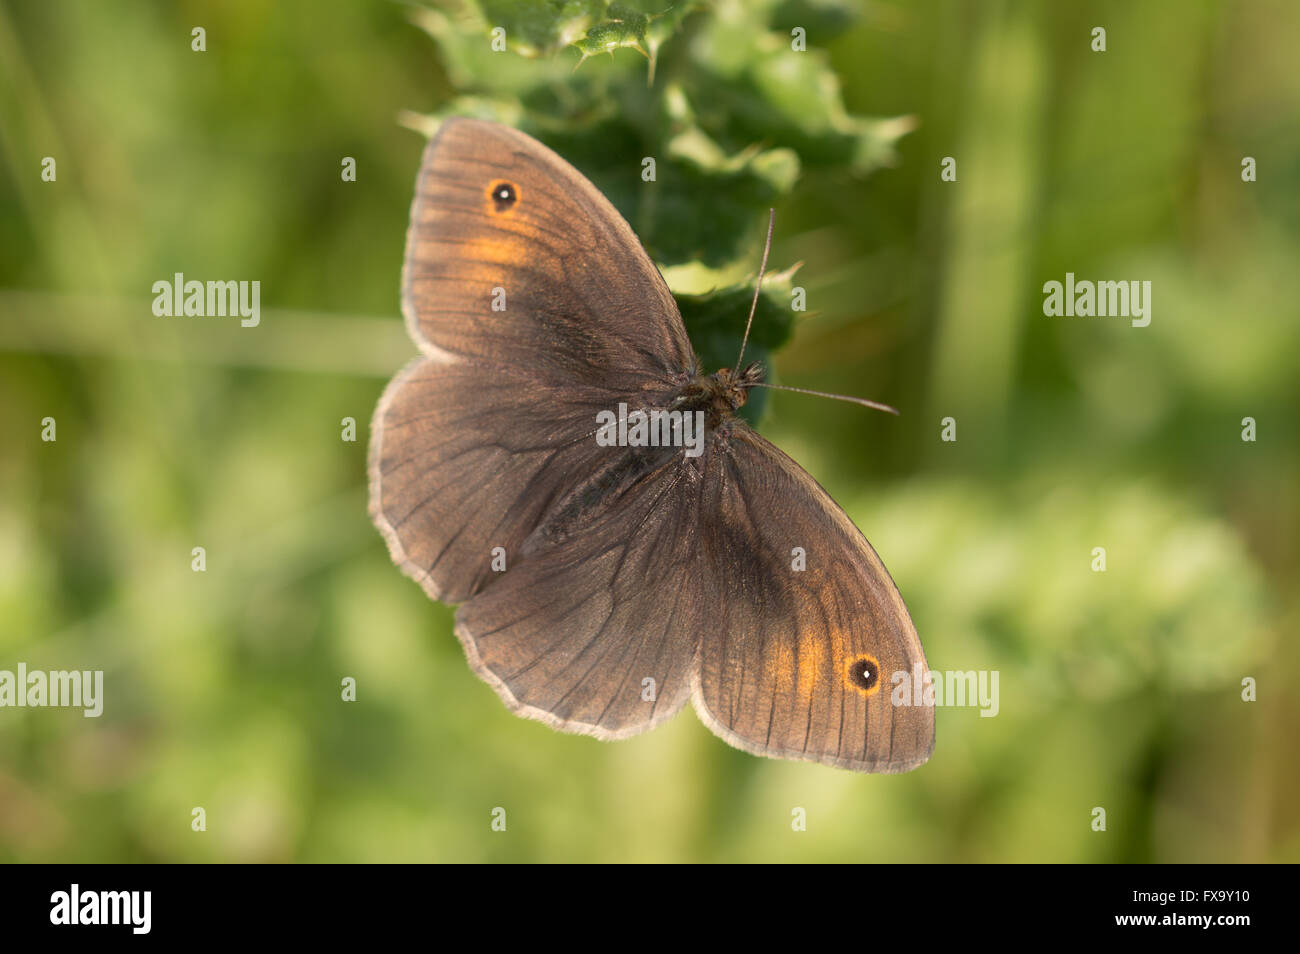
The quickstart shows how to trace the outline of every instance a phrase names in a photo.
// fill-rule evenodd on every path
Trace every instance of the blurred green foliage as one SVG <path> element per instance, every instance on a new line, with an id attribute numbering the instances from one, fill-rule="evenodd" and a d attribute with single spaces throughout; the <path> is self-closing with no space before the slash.
<path id="1" fill-rule="evenodd" d="M 0 668 L 105 669 L 106 713 L 0 708 L 0 860 L 678 860 L 1047 861 L 1300 860 L 1300 773 L 1292 757 L 1300 713 L 1295 635 L 1300 618 L 1300 382 L 1300 138 L 1299 9 L 1284 0 L 1069 4 L 924 2 L 500 3 L 139 2 L 0 2 Z M 467 668 L 443 608 L 395 571 L 365 512 L 365 424 L 385 382 L 414 352 L 399 319 L 397 282 L 421 135 L 452 112 L 496 117 L 541 138 L 585 172 L 625 214 L 667 276 L 706 364 L 734 362 L 770 205 L 777 208 L 775 242 L 753 344 L 788 383 L 889 401 L 902 417 L 778 393 L 761 424 L 843 503 L 894 573 L 936 670 L 998 670 L 1000 714 L 941 708 L 934 759 L 906 777 L 873 777 L 753 758 L 714 739 L 689 712 L 640 738 L 607 745 L 515 718 Z M 174 274 L 262 281 L 262 325 L 152 316 L 150 286 Z M 1153 282 L 1152 324 L 1043 317 L 1042 284 L 1065 274 Z M 807 290 L 808 314 L 790 312 L 793 286 Z M 1240 701 L 1243 677 L 1258 679 L 1259 702 Z M 490 831 L 493 807 L 508 809 L 508 832 Z M 1258 160 L 1258 182 L 1241 182 L 1242 157 Z M 1108 832 L 1090 830 L 1092 807 L 1107 808 Z M 1108 29 L 1108 52 L 1089 49 L 1095 25 Z M 342 157 L 357 158 L 357 182 L 340 180 Z M 807 809 L 808 831 L 791 832 L 792 807 Z M 44 417 L 57 419 L 58 442 L 39 440 Z M 190 830 L 192 807 L 207 809 L 208 831 Z M 357 679 L 357 702 L 340 701 L 343 677 Z M 957 182 L 939 179 L 944 156 L 957 159 Z M 193 27 L 206 28 L 207 53 L 190 50 Z M 209 569 L 191 572 L 191 548 L 202 545 Z M 959 440 L 940 441 L 940 420 L 952 416 Z M 44 156 L 57 158 L 57 181 L 40 179 Z M 1093 548 L 1107 548 L 1107 572 L 1092 572 Z M 346 417 L 357 420 L 357 442 L 339 439 Z M 1257 420 L 1258 441 L 1240 439 L 1246 416 Z"/>

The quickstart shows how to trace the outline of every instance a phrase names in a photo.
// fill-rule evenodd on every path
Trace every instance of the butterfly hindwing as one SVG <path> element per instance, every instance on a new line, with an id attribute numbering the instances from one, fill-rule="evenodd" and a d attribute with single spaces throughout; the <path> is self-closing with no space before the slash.
<path id="1" fill-rule="evenodd" d="M 700 633 L 708 626 L 711 603 L 699 575 L 699 542 L 696 528 L 701 483 L 679 454 L 640 455 L 622 450 L 605 457 L 606 474 L 597 473 L 592 485 L 602 487 L 598 495 L 575 494 L 576 507 L 561 504 L 525 545 L 520 563 L 457 610 L 457 632 L 476 671 L 492 685 L 511 709 L 567 731 L 614 739 L 641 731 L 676 713 L 689 697 L 691 672 Z"/>

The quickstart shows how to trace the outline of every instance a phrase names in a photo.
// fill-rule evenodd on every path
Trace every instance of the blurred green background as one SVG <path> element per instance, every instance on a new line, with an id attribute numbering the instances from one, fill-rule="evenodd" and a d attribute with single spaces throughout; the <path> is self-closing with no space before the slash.
<path id="1" fill-rule="evenodd" d="M 434 9 L 388 2 L 7 0 L 0 20 L 0 668 L 104 669 L 106 712 L 0 708 L 0 859 L 8 861 L 826 861 L 1300 861 L 1300 662 L 1294 649 L 1300 613 L 1300 383 L 1300 5 L 1284 0 L 1075 3 L 782 2 L 607 6 L 604 2 L 455 4 Z M 757 334 L 781 381 L 892 402 L 900 418 L 788 393 L 770 397 L 761 427 L 827 487 L 871 539 L 901 588 L 934 669 L 1000 671 L 1000 714 L 940 708 L 933 760 L 902 778 L 751 758 L 714 738 L 689 711 L 654 732 L 616 744 L 563 735 L 512 715 L 468 669 L 443 607 L 395 570 L 367 516 L 364 468 L 368 419 L 385 382 L 415 352 L 399 321 L 398 276 L 422 135 L 449 111 L 500 117 L 543 138 L 583 169 L 624 210 L 681 297 L 698 348 L 729 361 L 769 204 L 777 209 L 772 269 L 802 268 L 773 280 Z M 178 271 L 192 278 L 261 280 L 262 323 L 153 317 L 151 284 Z M 1044 317 L 1042 285 L 1070 271 L 1082 278 L 1152 281 L 1152 323 Z M 489 29 L 504 22 L 510 48 L 492 53 Z M 791 285 L 806 289 L 808 313 L 789 311 Z M 660 160 L 654 185 L 639 178 L 646 155 Z M 207 548 L 207 572 L 191 572 L 192 547 Z M 343 677 L 357 679 L 357 702 L 340 701 Z M 944 156 L 957 159 L 957 182 L 940 181 Z M 1241 181 L 1244 156 L 1257 159 L 1258 182 Z M 57 442 L 41 441 L 42 418 L 57 419 Z M 1258 680 L 1258 702 L 1241 700 L 1245 676 Z M 342 157 L 357 159 L 357 181 L 341 180 Z M 957 442 L 939 440 L 946 416 L 957 419 Z M 340 439 L 343 418 L 359 422 L 356 443 Z M 41 181 L 43 157 L 57 159 L 57 181 Z M 191 831 L 193 807 L 207 810 L 207 831 Z M 206 29 L 206 53 L 191 50 L 192 28 Z M 507 809 L 506 832 L 489 827 L 495 806 Z M 1090 49 L 1095 26 L 1107 29 L 1107 51 Z M 1258 441 L 1240 439 L 1246 416 L 1257 420 Z"/>

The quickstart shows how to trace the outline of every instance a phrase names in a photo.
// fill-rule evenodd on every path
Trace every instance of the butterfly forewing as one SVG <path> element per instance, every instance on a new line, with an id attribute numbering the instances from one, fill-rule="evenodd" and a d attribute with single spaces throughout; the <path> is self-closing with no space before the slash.
<path id="1" fill-rule="evenodd" d="M 411 215 L 403 277 L 403 306 L 412 335 L 431 350 L 524 369 L 535 378 L 573 385 L 584 381 L 606 385 L 618 372 L 660 377 L 688 371 L 693 355 L 672 295 L 626 222 L 595 187 L 563 159 L 530 137 L 509 128 L 475 119 L 446 119 L 425 150 Z"/>
<path id="2" fill-rule="evenodd" d="M 595 466 L 594 408 L 612 408 L 630 395 L 661 393 L 687 374 L 693 358 L 676 306 L 661 276 L 613 206 L 572 167 L 532 138 L 497 124 L 455 117 L 444 122 L 425 150 L 408 232 L 402 294 L 408 329 L 425 354 L 389 385 L 373 419 L 370 455 L 371 513 L 398 564 L 436 598 L 460 603 L 483 585 L 494 570 L 490 555 L 500 547 L 508 568 L 547 504 Z"/>

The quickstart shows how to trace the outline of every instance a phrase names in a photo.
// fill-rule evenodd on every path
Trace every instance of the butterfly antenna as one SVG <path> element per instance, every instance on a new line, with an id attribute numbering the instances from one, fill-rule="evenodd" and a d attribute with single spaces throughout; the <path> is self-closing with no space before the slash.
<path id="1" fill-rule="evenodd" d="M 734 373 L 738 374 L 742 363 L 745 349 L 756 311 L 770 250 L 774 226 L 775 209 L 770 207 L 768 228 L 754 294 L 739 354 Z M 844 401 L 898 415 L 899 411 L 891 406 L 861 398 L 784 385 L 780 385 L 763 382 L 747 382 L 746 387 L 761 387 L 798 393 Z"/>
<path id="2" fill-rule="evenodd" d="M 791 386 L 781 385 L 764 382 L 750 382 L 747 387 L 761 387 L 798 393 L 845 401 L 896 415 L 899 415 L 899 411 L 891 406 L 861 398 Z"/>
<path id="3" fill-rule="evenodd" d="M 747 341 L 755 314 L 772 240 L 775 209 L 769 208 L 769 220 L 763 254 L 757 279 L 755 291 L 734 373 L 738 374 L 740 369 Z"/>

